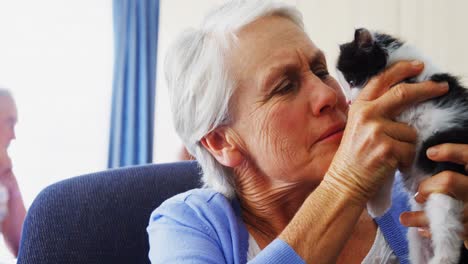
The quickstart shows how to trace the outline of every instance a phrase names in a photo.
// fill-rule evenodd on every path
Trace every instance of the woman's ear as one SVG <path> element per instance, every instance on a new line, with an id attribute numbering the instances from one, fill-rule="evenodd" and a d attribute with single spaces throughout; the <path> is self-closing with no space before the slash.
<path id="1" fill-rule="evenodd" d="M 212 131 L 203 137 L 201 140 L 202 145 L 213 155 L 218 162 L 227 167 L 233 168 L 241 164 L 244 159 L 244 156 L 240 150 L 238 142 L 235 141 L 234 131 L 227 128 L 220 127 Z"/>

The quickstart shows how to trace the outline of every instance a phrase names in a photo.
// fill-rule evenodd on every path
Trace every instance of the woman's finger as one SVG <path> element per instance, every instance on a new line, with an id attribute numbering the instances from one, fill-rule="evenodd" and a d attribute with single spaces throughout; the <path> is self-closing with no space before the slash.
<path id="1" fill-rule="evenodd" d="M 383 94 L 387 92 L 392 86 L 408 78 L 413 77 L 421 73 L 424 67 L 423 63 L 419 61 L 402 61 L 396 63 L 378 75 L 371 79 L 367 85 L 362 90 L 356 100 L 360 100 L 369 101 L 378 98 Z"/>
<path id="2" fill-rule="evenodd" d="M 464 202 L 468 202 L 468 178 L 464 175 L 451 171 L 444 171 L 422 181 L 419 186 L 417 195 L 415 197 L 416 202 L 420 203 L 424 203 L 427 199 L 431 193 L 441 193 L 449 195 L 456 199 Z"/>
<path id="3" fill-rule="evenodd" d="M 424 82 L 412 84 L 406 83 L 401 83 L 395 86 L 380 97 L 376 101 L 382 114 L 390 118 L 394 118 L 407 108 L 413 105 L 444 94 L 448 91 L 448 85 L 446 82 L 440 83 L 429 81 Z"/>
<path id="4" fill-rule="evenodd" d="M 393 138 L 399 141 L 410 143 L 416 143 L 417 139 L 417 134 L 416 130 L 412 127 L 404 123 L 395 122 L 386 120 L 382 123 L 385 129 L 385 133 L 392 138 Z"/>
<path id="5" fill-rule="evenodd" d="M 400 171 L 405 171 L 410 168 L 412 164 L 415 157 L 415 151 L 416 153 L 415 144 L 394 140 L 392 143 L 394 151 L 395 154 L 399 163 L 398 164 Z"/>
<path id="6" fill-rule="evenodd" d="M 429 220 L 424 212 L 424 211 L 411 211 L 406 212 L 403 212 L 400 216 L 400 220 L 401 224 L 407 227 L 414 227 L 425 228 L 429 227 Z"/>
<path id="7" fill-rule="evenodd" d="M 439 145 L 431 147 L 427 151 L 427 157 L 434 161 L 445 162 L 451 162 L 463 165 L 468 164 L 468 144 L 461 144 L 448 143 Z"/>

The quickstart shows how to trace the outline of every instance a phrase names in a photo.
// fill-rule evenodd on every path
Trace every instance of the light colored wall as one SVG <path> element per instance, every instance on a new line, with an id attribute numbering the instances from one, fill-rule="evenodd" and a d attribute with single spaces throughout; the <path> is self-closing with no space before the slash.
<path id="1" fill-rule="evenodd" d="M 333 75 L 338 52 L 338 44 L 348 41 L 352 38 L 355 28 L 364 27 L 380 30 L 397 36 L 416 45 L 425 54 L 438 64 L 440 68 L 468 80 L 468 31 L 466 27 L 466 10 L 468 10 L 468 1 L 460 0 L 351 0 L 285 0 L 285 2 L 295 5 L 303 12 L 306 29 L 311 39 L 325 52 L 328 62 L 330 71 Z M 161 0 L 160 35 L 159 35 L 157 96 L 154 158 L 156 162 L 167 162 L 176 160 L 177 154 L 181 147 L 180 142 L 172 127 L 167 96 L 167 89 L 162 77 L 162 60 L 169 42 L 184 28 L 199 25 L 204 13 L 215 5 L 225 2 L 221 0 L 199 0 L 195 1 L 181 0 Z"/>
<path id="2" fill-rule="evenodd" d="M 46 0 L 42 1 L 23 0 L 18 1 L 0 0 L 0 85 L 11 90 L 17 102 L 19 119 L 16 129 L 17 140 L 13 141 L 9 151 L 12 158 L 14 168 L 27 208 L 43 187 L 65 178 L 105 169 L 107 160 L 112 82 L 113 52 L 112 23 L 112 3 L 108 1 L 85 0 L 79 1 Z"/>
<path id="3" fill-rule="evenodd" d="M 27 208 L 41 190 L 52 183 L 78 175 L 106 169 L 109 136 L 113 65 L 112 1 L 83 0 L 79 1 L 45 0 L 41 1 L 27 0 L 12 1 L 8 0 L 0 0 L 0 86 L 10 89 L 14 95 L 18 108 L 19 120 L 16 130 L 17 140 L 13 141 L 9 149 L 13 164 L 13 168 Z M 0 264 L 16 263 L 4 242 L 0 233 Z"/>
<path id="4" fill-rule="evenodd" d="M 466 78 L 468 74 L 468 33 L 466 21 L 466 10 L 468 10 L 468 1 L 460 0 L 451 0 L 447 1 L 437 0 L 356 0 L 352 1 L 340 0 L 325 1 L 317 0 L 297 0 L 299 9 L 304 13 L 304 18 L 308 33 L 318 46 L 325 50 L 330 66 L 334 66 L 338 51 L 337 44 L 351 39 L 355 28 L 362 27 L 379 30 L 393 34 L 415 45 L 426 55 L 439 65 L 441 69 Z"/>

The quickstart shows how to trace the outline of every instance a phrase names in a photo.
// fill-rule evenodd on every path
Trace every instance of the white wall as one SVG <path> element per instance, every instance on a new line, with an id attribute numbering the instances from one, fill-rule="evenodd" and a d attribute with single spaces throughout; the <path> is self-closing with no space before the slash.
<path id="1" fill-rule="evenodd" d="M 351 39 L 355 28 L 362 27 L 379 30 L 393 34 L 415 45 L 435 62 L 444 70 L 463 77 L 468 76 L 468 34 L 466 27 L 466 10 L 468 10 L 468 1 L 460 0 L 443 1 L 437 0 L 357 0 L 350 1 L 342 0 L 323 1 L 319 0 L 297 0 L 298 8 L 304 13 L 305 23 L 309 34 L 319 47 L 325 50 L 330 66 L 334 66 L 338 53 L 338 44 Z"/>
<path id="2" fill-rule="evenodd" d="M 17 140 L 12 143 L 10 150 L 16 175 L 27 207 L 40 190 L 51 183 L 73 176 L 106 168 L 109 129 L 113 58 L 112 1 L 81 0 L 77 1 L 47 0 L 38 1 L 30 0 L 0 0 L 0 85 L 11 89 L 16 99 L 19 113 L 19 122 L 17 126 Z"/>
<path id="3" fill-rule="evenodd" d="M 364 27 L 381 30 L 399 36 L 403 39 L 415 44 L 424 53 L 430 57 L 443 69 L 467 79 L 468 75 L 468 31 L 466 27 L 466 10 L 468 10 L 468 1 L 459 0 L 442 1 L 438 0 L 295 0 L 284 1 L 295 5 L 303 12 L 306 29 L 314 43 L 325 52 L 329 65 L 330 71 L 333 75 L 338 52 L 338 44 L 348 41 L 352 38 L 355 28 Z M 158 162 L 167 162 L 177 160 L 177 153 L 181 148 L 181 144 L 172 126 L 166 87 L 162 77 L 162 63 L 166 49 L 171 40 L 182 30 L 187 27 L 199 25 L 204 14 L 212 7 L 225 1 L 221 0 L 199 0 L 195 1 L 179 0 L 161 0 L 161 8 L 158 59 L 157 102 L 156 109 L 154 160 Z"/>

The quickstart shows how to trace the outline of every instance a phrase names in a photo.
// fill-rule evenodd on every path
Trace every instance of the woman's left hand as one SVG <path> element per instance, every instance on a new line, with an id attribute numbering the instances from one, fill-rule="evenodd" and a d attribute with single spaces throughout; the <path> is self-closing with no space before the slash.
<path id="1" fill-rule="evenodd" d="M 465 246 L 468 250 L 468 176 L 450 171 L 443 171 L 421 182 L 418 189 L 418 192 L 415 197 L 416 202 L 420 203 L 424 203 L 431 193 L 442 193 L 447 194 L 464 203 L 463 222 L 465 233 L 464 231 L 463 238 Z M 466 171 L 468 168 L 468 144 L 456 144 L 446 143 L 428 149 L 427 155 L 432 161 L 447 162 L 453 162 L 459 164 L 464 165 Z M 410 227 L 417 227 L 420 234 L 425 237 L 430 237 L 429 224 L 427 217 L 423 211 L 418 211 L 416 212 L 405 212 L 400 215 L 400 220 L 403 225 Z"/>

